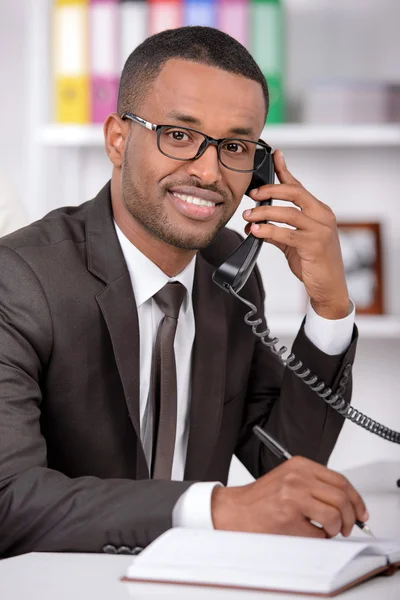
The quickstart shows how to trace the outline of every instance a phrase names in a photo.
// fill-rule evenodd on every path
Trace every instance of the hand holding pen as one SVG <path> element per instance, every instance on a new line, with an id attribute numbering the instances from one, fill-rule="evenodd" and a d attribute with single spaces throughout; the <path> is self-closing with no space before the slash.
<path id="1" fill-rule="evenodd" d="M 213 491 L 211 501 L 211 509 L 213 525 L 216 529 L 321 538 L 333 537 L 340 533 L 344 536 L 349 536 L 357 519 L 362 525 L 369 517 L 364 501 L 360 495 L 344 476 L 312 460 L 299 456 L 292 457 L 280 444 L 278 451 L 275 440 L 269 446 L 282 457 L 288 459 L 247 485 L 222 487 L 216 486 Z M 256 436 L 261 435 L 262 443 L 266 445 L 267 436 L 261 434 L 257 427 Z M 268 455 L 265 455 L 264 466 L 268 464 Z"/>
<path id="2" fill-rule="evenodd" d="M 287 460 L 293 458 L 291 454 L 270 434 L 265 431 L 258 426 L 253 427 L 253 431 L 263 444 L 267 447 L 279 458 Z M 362 521 L 356 518 L 355 523 L 360 529 L 370 536 L 374 537 L 369 527 Z"/>

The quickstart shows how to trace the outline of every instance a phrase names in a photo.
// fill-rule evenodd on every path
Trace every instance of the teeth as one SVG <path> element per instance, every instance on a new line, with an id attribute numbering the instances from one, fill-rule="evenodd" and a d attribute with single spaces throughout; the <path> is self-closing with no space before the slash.
<path id="1" fill-rule="evenodd" d="M 212 207 L 215 206 L 215 203 L 198 198 L 197 197 L 184 194 L 177 193 L 173 193 L 173 195 L 186 202 L 192 204 L 200 206 Z"/>

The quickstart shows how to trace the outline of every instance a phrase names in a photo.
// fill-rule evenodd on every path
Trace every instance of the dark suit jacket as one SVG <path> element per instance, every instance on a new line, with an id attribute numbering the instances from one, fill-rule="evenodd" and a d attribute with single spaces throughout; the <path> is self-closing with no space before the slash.
<path id="1" fill-rule="evenodd" d="M 184 482 L 150 480 L 139 432 L 139 336 L 137 312 L 129 275 L 113 225 L 110 200 L 110 187 L 108 183 L 95 199 L 80 206 L 56 210 L 39 221 L 0 240 L 0 554 L 7 556 L 29 551 L 101 551 L 109 544 L 142 548 L 171 526 L 172 510 L 178 498 L 193 481 L 214 480 L 226 482 L 231 459 L 234 452 L 256 478 L 275 466 L 276 461 L 251 433 L 256 422 L 277 436 L 290 450 L 326 464 L 342 425 L 342 419 L 290 372 L 257 340 L 243 320 L 247 308 L 212 282 L 212 272 L 238 246 L 239 235 L 226 229 L 197 258 L 193 294 L 196 329 L 193 360 L 189 442 Z M 292 349 L 317 375 L 334 388 L 341 382 L 347 400 L 351 391 L 348 375 L 355 352 L 355 341 L 344 355 L 328 356 L 316 349 L 300 330 Z M 242 291 L 263 313 L 264 292 L 257 269 Z"/>

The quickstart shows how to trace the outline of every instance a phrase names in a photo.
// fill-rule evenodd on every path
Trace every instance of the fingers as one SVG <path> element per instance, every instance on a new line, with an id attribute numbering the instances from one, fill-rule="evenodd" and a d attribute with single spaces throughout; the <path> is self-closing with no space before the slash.
<path id="1" fill-rule="evenodd" d="M 303 537 L 326 538 L 327 534 L 326 530 L 322 527 L 319 527 L 310 522 L 309 518 L 303 518 L 299 523 L 299 528 L 297 532 L 293 534 Z M 329 536 L 332 537 L 334 536 Z"/>
<path id="2" fill-rule="evenodd" d="M 324 538 L 333 537 L 340 533 L 346 536 L 350 534 L 356 519 L 367 520 L 364 503 L 358 493 L 344 477 L 310 460 L 300 457 L 294 457 L 283 463 L 251 484 L 230 488 L 216 488 L 212 498 L 212 515 L 214 526 L 219 529 Z"/>
<path id="3" fill-rule="evenodd" d="M 334 537 L 343 530 L 343 526 L 341 513 L 336 507 L 329 505 L 315 498 L 311 498 L 308 504 L 304 509 L 304 515 L 310 521 L 320 524 L 324 537 Z"/>
<path id="4" fill-rule="evenodd" d="M 256 237 L 261 238 L 269 242 L 273 241 L 277 245 L 293 247 L 298 248 L 304 234 L 300 231 L 283 227 L 279 227 L 270 223 L 265 224 L 252 224 L 249 231 Z M 307 238 L 303 241 L 307 242 Z"/>
<path id="5" fill-rule="evenodd" d="M 312 496 L 328 505 L 335 507 L 341 513 L 343 526 L 345 531 L 351 530 L 356 519 L 363 521 L 368 520 L 369 515 L 364 502 L 361 496 L 348 480 L 341 474 L 331 470 L 326 467 L 315 462 L 301 457 L 294 458 L 304 463 L 300 468 L 305 469 L 315 477 L 316 481 L 312 491 Z"/>
<path id="6" fill-rule="evenodd" d="M 262 211 L 253 210 L 250 214 L 246 214 L 245 219 L 251 223 L 255 223 L 260 220 L 258 217 L 258 212 L 263 212 L 263 220 L 268 220 L 292 226 L 298 229 L 310 229 L 321 223 L 318 223 L 312 218 L 305 213 L 293 207 L 273 206 L 272 210 Z M 259 207 L 259 208 L 263 209 L 264 207 Z M 269 209 L 272 207 L 265 207 Z"/>
<path id="7" fill-rule="evenodd" d="M 359 494 L 345 477 L 317 463 L 301 457 L 294 457 L 287 462 L 287 472 L 280 475 L 282 488 L 282 503 L 284 504 L 286 498 L 294 498 L 299 510 L 299 514 L 311 521 L 321 524 L 327 536 L 332 537 L 340 533 L 345 536 L 350 535 L 356 520 L 365 521 L 369 518 L 364 502 Z"/>
<path id="8" fill-rule="evenodd" d="M 308 191 L 299 184 L 267 184 L 251 191 L 250 195 L 252 199 L 258 202 L 269 199 L 281 200 L 291 202 L 303 210 L 307 209 L 312 204 L 312 200 L 317 203 L 319 201 L 311 195 Z M 263 207 L 255 207 L 258 208 L 265 208 Z"/>
<path id="9" fill-rule="evenodd" d="M 328 205 L 321 202 L 303 187 L 299 184 L 272 184 L 259 187 L 257 191 L 253 189 L 250 195 L 254 201 L 258 202 L 269 199 L 286 201 L 290 202 L 299 208 L 306 214 L 311 216 L 317 221 L 331 224 L 335 223 L 335 215 Z M 254 220 L 276 220 L 273 215 L 278 206 L 258 206 L 250 210 L 252 212 L 245 211 L 246 215 L 249 214 L 254 215 Z"/>
<path id="10" fill-rule="evenodd" d="M 350 498 L 344 491 L 321 482 L 312 493 L 311 503 L 314 515 L 312 518 L 323 526 L 326 532 L 332 537 L 336 535 L 340 532 L 344 536 L 350 535 L 356 519 L 355 509 Z"/>
<path id="11" fill-rule="evenodd" d="M 332 218 L 333 214 L 329 206 L 320 201 L 304 188 L 288 169 L 281 150 L 275 150 L 274 155 L 274 167 L 280 184 L 271 184 L 262 186 L 250 192 L 251 198 L 257 201 L 269 199 L 276 199 L 291 202 L 304 211 L 313 211 L 313 217 L 317 220 L 322 222 L 326 219 Z M 260 218 L 257 220 L 266 220 Z"/>
<path id="12" fill-rule="evenodd" d="M 364 501 L 358 492 L 344 476 L 317 463 L 312 463 L 314 472 L 318 479 L 333 486 L 338 490 L 342 492 L 345 496 L 349 498 L 354 510 L 356 518 L 361 521 L 366 521 L 370 518 Z"/>

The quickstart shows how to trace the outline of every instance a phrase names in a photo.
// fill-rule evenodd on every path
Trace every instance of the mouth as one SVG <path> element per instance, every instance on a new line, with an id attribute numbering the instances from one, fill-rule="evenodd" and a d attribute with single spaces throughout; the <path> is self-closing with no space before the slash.
<path id="1" fill-rule="evenodd" d="M 187 217 L 195 220 L 206 221 L 213 219 L 218 212 L 220 212 L 223 202 L 213 202 L 195 195 L 191 195 L 172 191 L 168 191 L 168 196 L 171 201 L 178 212 Z"/>

